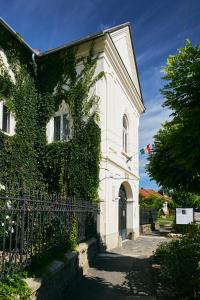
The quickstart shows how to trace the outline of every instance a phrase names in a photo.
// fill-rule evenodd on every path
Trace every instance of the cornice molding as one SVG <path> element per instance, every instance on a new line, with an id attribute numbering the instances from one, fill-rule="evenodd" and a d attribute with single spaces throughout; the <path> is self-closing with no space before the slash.
<path id="1" fill-rule="evenodd" d="M 106 161 L 104 162 L 109 162 L 116 166 L 128 174 L 133 177 L 137 180 L 141 179 L 140 178 L 139 176 L 132 172 L 127 168 L 125 168 L 120 164 L 113 160 L 107 156 L 103 156 L 105 157 L 102 157 L 102 160 Z"/>
<path id="2" fill-rule="evenodd" d="M 134 85 L 133 81 L 132 81 L 128 72 L 122 61 L 120 56 L 113 43 L 109 35 L 107 35 L 107 38 L 104 43 L 105 47 L 104 46 L 104 51 L 106 55 L 109 59 L 117 75 L 121 81 L 127 92 L 130 98 L 135 105 L 136 109 L 137 109 L 138 113 L 140 113 L 144 112 L 144 106 L 141 98 L 137 91 L 136 87 Z"/>

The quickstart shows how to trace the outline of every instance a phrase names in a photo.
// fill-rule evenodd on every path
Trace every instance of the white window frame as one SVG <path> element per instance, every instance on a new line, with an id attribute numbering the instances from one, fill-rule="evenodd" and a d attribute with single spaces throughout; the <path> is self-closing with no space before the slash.
<path id="1" fill-rule="evenodd" d="M 0 129 L 4 134 L 9 135 L 11 136 L 15 134 L 15 127 L 16 123 L 13 115 L 12 112 L 11 113 L 8 109 L 9 115 L 9 120 L 8 129 L 7 131 L 3 130 L 3 112 L 4 106 L 8 107 L 7 106 L 4 100 L 1 100 L 0 103 Z"/>
<path id="2" fill-rule="evenodd" d="M 7 106 L 3 103 L 2 112 L 2 131 L 7 133 L 10 134 L 11 120 L 11 114 Z M 5 127 L 7 128 L 4 128 L 4 126 L 5 125 L 6 125 Z M 6 108 L 6 113 L 5 111 Z M 4 119 L 4 116 L 5 118 L 5 120 Z M 4 121 L 5 121 L 5 124 L 4 123 Z M 5 116 L 3 115 L 5 114 Z"/>
<path id="3" fill-rule="evenodd" d="M 46 131 L 47 142 L 50 143 L 58 141 L 66 141 L 66 142 L 72 139 L 73 133 L 73 120 L 70 112 L 70 108 L 68 104 L 63 100 L 59 106 L 58 110 L 52 117 L 47 124 Z M 69 124 L 69 128 L 70 130 L 69 135 L 66 140 L 61 139 L 61 134 L 64 135 L 63 134 L 63 133 L 64 132 L 60 133 L 60 139 L 55 140 L 55 133 L 54 135 L 55 129 L 55 124 L 54 126 L 55 121 L 54 117 L 61 117 L 62 121 L 61 128 L 60 126 L 60 131 L 64 129 L 62 129 L 63 125 L 63 119 L 64 115 L 68 115 L 67 120 L 68 118 Z M 59 122 L 61 123 L 61 121 Z"/>
<path id="4" fill-rule="evenodd" d="M 65 112 L 57 112 L 54 117 L 54 132 L 53 137 L 54 141 L 68 141 L 70 138 L 70 133 L 67 137 L 67 139 L 64 139 L 63 134 L 63 120 L 65 115 L 69 115 L 69 113 Z M 55 139 L 55 119 L 56 117 L 60 117 L 60 134 L 59 139 Z"/>

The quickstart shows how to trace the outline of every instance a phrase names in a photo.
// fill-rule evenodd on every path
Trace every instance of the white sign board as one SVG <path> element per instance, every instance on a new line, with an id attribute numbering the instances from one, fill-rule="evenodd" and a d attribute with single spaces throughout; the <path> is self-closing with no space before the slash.
<path id="1" fill-rule="evenodd" d="M 189 224 L 193 222 L 194 221 L 194 217 L 193 208 L 176 208 L 176 224 Z"/>

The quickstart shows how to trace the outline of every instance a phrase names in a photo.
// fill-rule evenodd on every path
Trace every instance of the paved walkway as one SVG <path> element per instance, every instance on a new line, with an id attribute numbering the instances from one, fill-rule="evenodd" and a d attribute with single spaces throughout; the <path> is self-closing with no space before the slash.
<path id="1" fill-rule="evenodd" d="M 94 264 L 89 270 L 88 274 L 82 278 L 72 293 L 63 298 L 67 300 L 122 300 L 147 299 L 145 300 L 156 299 L 154 296 L 154 287 L 153 287 L 150 261 L 150 257 L 159 244 L 167 240 L 165 237 L 155 236 L 141 236 L 135 241 L 128 240 L 123 242 L 122 248 L 115 249 L 110 252 L 103 253 L 99 255 Z"/>

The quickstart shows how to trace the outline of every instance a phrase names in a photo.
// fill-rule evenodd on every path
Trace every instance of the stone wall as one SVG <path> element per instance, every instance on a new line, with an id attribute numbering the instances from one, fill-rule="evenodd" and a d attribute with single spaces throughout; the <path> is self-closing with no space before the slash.
<path id="1" fill-rule="evenodd" d="M 151 224 L 142 224 L 144 225 L 140 225 L 140 233 L 144 235 L 149 234 L 153 233 L 152 232 L 151 228 Z"/>
<path id="2" fill-rule="evenodd" d="M 83 274 L 86 274 L 88 269 L 92 264 L 95 258 L 97 251 L 97 240 L 93 238 L 86 242 L 79 244 L 77 252 L 69 252 L 65 254 L 63 260 L 54 260 L 45 268 L 45 272 L 42 278 L 27 278 L 26 281 L 31 289 L 33 290 L 32 300 L 55 300 L 63 299 L 63 296 L 72 289 Z"/>

